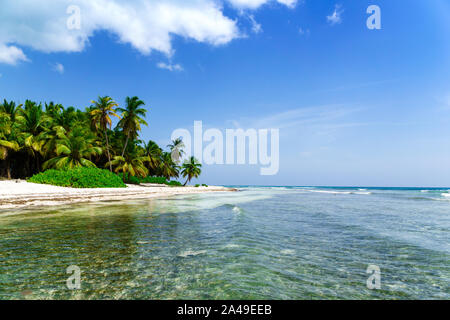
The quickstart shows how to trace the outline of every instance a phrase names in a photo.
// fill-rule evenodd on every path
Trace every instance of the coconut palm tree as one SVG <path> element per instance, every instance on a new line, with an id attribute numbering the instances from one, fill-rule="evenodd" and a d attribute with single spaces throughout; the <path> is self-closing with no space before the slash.
<path id="1" fill-rule="evenodd" d="M 156 142 L 150 140 L 144 147 L 146 157 L 148 157 L 149 169 L 156 171 L 161 162 L 162 150 L 158 145 Z"/>
<path id="2" fill-rule="evenodd" d="M 175 162 L 173 160 L 170 152 L 163 152 L 161 158 L 161 162 L 158 169 L 158 175 L 161 176 L 166 177 L 164 178 L 169 179 L 173 177 L 177 178 L 179 175 L 179 168 Z"/>
<path id="3" fill-rule="evenodd" d="M 185 145 L 180 136 L 179 138 L 172 140 L 171 145 L 170 143 L 167 147 L 170 149 L 172 158 L 175 163 L 179 164 L 180 161 L 182 156 L 183 156 L 184 152 Z"/>
<path id="4" fill-rule="evenodd" d="M 198 178 L 201 173 L 201 169 L 202 165 L 199 163 L 195 157 L 191 156 L 190 158 L 183 163 L 181 173 L 183 177 L 187 177 L 187 179 L 184 185 L 184 186 L 193 178 Z"/>
<path id="5" fill-rule="evenodd" d="M 130 138 L 134 140 L 138 137 L 138 133 L 141 129 L 141 125 L 148 125 L 144 119 L 146 115 L 147 110 L 140 107 L 145 105 L 145 103 L 137 97 L 135 96 L 131 98 L 129 97 L 126 98 L 126 108 L 117 108 L 117 112 L 121 112 L 122 119 L 118 122 L 118 127 L 122 129 L 126 137 L 125 144 L 122 151 L 122 158 L 124 155 Z"/>
<path id="6" fill-rule="evenodd" d="M 16 122 L 16 118 L 22 106 L 22 104 L 16 106 L 16 103 L 12 101 L 10 102 L 8 102 L 5 98 L 3 104 L 0 105 L 0 112 L 2 112 L 8 115 L 9 115 L 11 123 L 13 124 Z"/>
<path id="7" fill-rule="evenodd" d="M 43 169 L 51 168 L 60 169 L 80 167 L 97 167 L 91 160 L 91 157 L 102 154 L 102 150 L 100 147 L 94 146 L 95 140 L 93 134 L 80 127 L 76 127 L 66 135 L 63 135 L 61 139 L 58 140 L 56 148 L 56 152 L 57 156 L 47 161 L 43 165 Z"/>
<path id="8" fill-rule="evenodd" d="M 124 156 L 115 156 L 112 161 L 106 164 L 114 167 L 114 172 L 118 173 L 121 172 L 129 180 L 130 175 L 132 176 L 147 177 L 148 171 L 144 163 L 147 159 L 147 157 L 140 156 L 136 153 L 130 153 L 126 152 Z"/>
<path id="9" fill-rule="evenodd" d="M 106 147 L 108 159 L 108 163 L 110 163 L 110 170 L 112 173 L 111 159 L 109 147 L 108 132 L 108 128 L 111 129 L 112 123 L 111 117 L 113 116 L 121 119 L 116 113 L 115 107 L 119 106 L 112 98 L 108 96 L 103 97 L 99 97 L 97 101 L 91 101 L 93 104 L 92 111 L 90 111 L 92 126 L 96 130 L 100 129 L 104 132 L 106 140 Z"/>
<path id="10" fill-rule="evenodd" d="M 19 145 L 17 141 L 17 138 L 14 133 L 15 133 L 13 129 L 11 120 L 10 115 L 4 112 L 0 112 L 0 160 L 5 160 L 7 177 L 9 179 L 11 179 L 11 167 L 10 156 L 11 152 L 19 151 Z"/>
<path id="11" fill-rule="evenodd" d="M 18 136 L 20 139 L 19 143 L 24 150 L 33 158 L 35 159 L 35 171 L 39 172 L 42 155 L 41 154 L 43 150 L 42 148 L 45 143 L 45 135 L 50 118 L 44 111 L 41 104 L 28 100 L 26 100 L 24 109 L 19 109 L 19 112 L 16 118 L 19 124 L 19 132 Z"/>

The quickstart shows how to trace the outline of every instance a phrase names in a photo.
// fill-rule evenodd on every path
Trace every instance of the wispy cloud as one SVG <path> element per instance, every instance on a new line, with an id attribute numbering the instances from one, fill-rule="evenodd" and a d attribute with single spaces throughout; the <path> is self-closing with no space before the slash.
<path id="1" fill-rule="evenodd" d="M 248 17 L 251 23 L 252 27 L 252 32 L 256 34 L 263 32 L 262 25 L 258 23 L 255 19 L 253 15 L 249 15 Z"/>
<path id="2" fill-rule="evenodd" d="M 341 104 L 337 104 L 335 105 L 329 105 L 313 107 L 309 107 L 293 109 L 259 118 L 260 119 L 242 119 L 239 121 L 231 121 L 231 124 L 236 127 L 263 128 L 277 128 L 282 129 L 302 126 L 321 125 L 334 123 L 339 120 L 339 125 L 342 126 L 348 125 L 353 126 L 358 125 L 354 122 L 345 124 L 341 120 L 347 116 L 363 110 L 361 108 L 353 107 L 347 107 Z"/>
<path id="3" fill-rule="evenodd" d="M 336 4 L 334 8 L 334 11 L 328 17 L 327 15 L 327 20 L 330 25 L 334 25 L 339 24 L 342 22 L 342 14 L 344 10 L 343 10 L 341 5 L 340 4 Z"/>
<path id="4" fill-rule="evenodd" d="M 310 34 L 310 30 L 308 29 L 303 29 L 301 26 L 298 30 L 298 31 L 300 35 L 304 35 L 309 36 Z"/>
<path id="5" fill-rule="evenodd" d="M 172 72 L 175 71 L 182 71 L 184 70 L 182 66 L 178 64 L 170 64 L 162 62 L 161 62 L 157 64 L 157 66 L 158 68 L 168 70 Z"/>
<path id="6" fill-rule="evenodd" d="M 56 63 L 52 65 L 52 70 L 61 74 L 63 74 L 65 70 L 64 66 L 60 63 Z"/>

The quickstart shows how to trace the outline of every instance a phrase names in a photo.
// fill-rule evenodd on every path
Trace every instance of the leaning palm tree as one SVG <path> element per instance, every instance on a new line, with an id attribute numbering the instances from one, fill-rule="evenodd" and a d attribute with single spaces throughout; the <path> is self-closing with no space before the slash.
<path id="1" fill-rule="evenodd" d="M 124 177 L 126 176 L 127 180 L 129 180 L 130 175 L 132 176 L 147 177 L 148 171 L 144 164 L 147 158 L 140 156 L 135 153 L 127 153 L 123 156 L 115 156 L 112 161 L 106 164 L 114 167 L 114 172 L 118 173 L 122 173 Z"/>
<path id="2" fill-rule="evenodd" d="M 126 140 L 123 149 L 122 154 L 122 158 L 124 155 L 130 138 L 134 140 L 138 137 L 138 133 L 141 129 L 141 125 L 148 125 L 146 121 L 142 118 L 145 118 L 147 110 L 140 107 L 145 105 L 145 103 L 137 97 L 135 96 L 131 98 L 129 97 L 126 98 L 126 108 L 117 108 L 117 112 L 118 111 L 122 113 L 122 119 L 118 122 L 118 127 L 122 129 L 126 137 Z"/>
<path id="3" fill-rule="evenodd" d="M 181 173 L 183 177 L 187 177 L 187 179 L 184 185 L 184 186 L 193 178 L 198 178 L 201 173 L 201 169 L 202 165 L 199 163 L 195 157 L 191 156 L 182 166 L 182 170 Z"/>
<path id="4" fill-rule="evenodd" d="M 63 136 L 57 143 L 56 152 L 57 156 L 47 161 L 43 165 L 44 169 L 50 168 L 61 169 L 80 167 L 97 167 L 91 160 L 92 156 L 100 155 L 102 153 L 102 149 L 94 145 L 95 139 L 92 134 L 91 134 L 81 127 L 76 127 L 68 134 Z"/>
<path id="5" fill-rule="evenodd" d="M 90 101 L 93 103 L 92 110 L 90 111 L 92 126 L 96 130 L 100 129 L 104 132 L 106 140 L 106 147 L 108 159 L 109 164 L 111 160 L 109 148 L 109 143 L 107 130 L 111 128 L 112 124 L 111 116 L 121 119 L 116 113 L 115 107 L 119 106 L 110 96 L 106 96 L 104 97 L 99 97 L 97 101 Z M 110 170 L 112 173 L 112 167 L 110 163 Z"/>

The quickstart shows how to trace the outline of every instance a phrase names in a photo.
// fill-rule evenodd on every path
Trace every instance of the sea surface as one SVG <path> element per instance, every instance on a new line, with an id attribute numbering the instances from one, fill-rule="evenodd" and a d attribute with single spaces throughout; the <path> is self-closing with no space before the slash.
<path id="1" fill-rule="evenodd" d="M 85 204 L 47 208 L 0 211 L 0 299 L 450 299 L 450 189 L 394 188 L 269 187 L 240 187 L 237 193 L 211 193 L 150 200 Z M 68 290 L 67 279 L 74 274 L 66 272 L 70 265 L 80 269 L 81 289 Z M 380 289 L 369 289 L 367 284 L 370 273 L 366 273 L 370 264 L 380 270 Z"/>

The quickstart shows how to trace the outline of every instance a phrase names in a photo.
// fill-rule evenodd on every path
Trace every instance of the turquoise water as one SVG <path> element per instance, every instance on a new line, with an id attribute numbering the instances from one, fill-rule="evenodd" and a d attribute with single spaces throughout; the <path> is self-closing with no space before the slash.
<path id="1" fill-rule="evenodd" d="M 374 299 L 450 299 L 450 192 L 446 189 L 421 189 L 294 187 L 246 187 L 235 193 L 208 194 L 184 196 L 167 199 L 88 204 L 27 210 L 0 212 L 0 299 Z M 73 291 L 66 288 L 66 267 L 77 265 L 81 271 L 81 289 Z M 368 265 L 378 265 L 381 271 L 381 290 L 369 290 L 366 285 Z"/>

